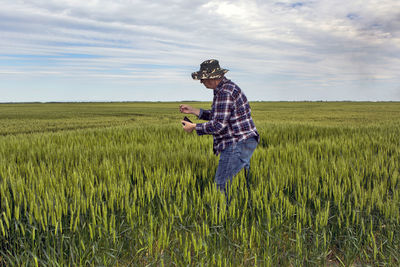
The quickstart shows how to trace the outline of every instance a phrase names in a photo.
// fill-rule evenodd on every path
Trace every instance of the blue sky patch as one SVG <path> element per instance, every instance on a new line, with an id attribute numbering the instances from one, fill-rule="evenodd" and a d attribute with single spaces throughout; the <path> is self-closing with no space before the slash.
<path id="1" fill-rule="evenodd" d="M 355 20 L 359 18 L 359 16 L 357 14 L 353 13 L 349 13 L 346 17 L 351 20 Z"/>
<path id="2" fill-rule="evenodd" d="M 292 9 L 293 8 L 296 8 L 304 6 L 304 3 L 300 2 L 298 2 L 291 4 Z"/>

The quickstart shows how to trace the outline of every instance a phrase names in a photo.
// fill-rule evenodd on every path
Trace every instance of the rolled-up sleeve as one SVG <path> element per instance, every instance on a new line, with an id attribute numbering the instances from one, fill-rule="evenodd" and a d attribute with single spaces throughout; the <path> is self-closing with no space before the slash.
<path id="1" fill-rule="evenodd" d="M 198 118 L 200 119 L 209 121 L 211 118 L 211 110 L 206 110 L 200 109 L 200 112 Z"/>
<path id="2" fill-rule="evenodd" d="M 217 95 L 214 104 L 214 112 L 210 113 L 211 118 L 208 122 L 204 123 L 196 124 L 196 131 L 198 135 L 215 134 L 219 134 L 223 129 L 227 127 L 230 119 L 233 102 L 232 96 L 229 92 L 223 91 L 217 92 Z M 204 116 L 204 110 L 202 115 Z"/>

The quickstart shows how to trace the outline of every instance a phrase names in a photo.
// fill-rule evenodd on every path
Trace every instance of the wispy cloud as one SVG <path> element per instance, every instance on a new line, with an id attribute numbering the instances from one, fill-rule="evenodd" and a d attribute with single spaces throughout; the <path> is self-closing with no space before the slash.
<path id="1" fill-rule="evenodd" d="M 54 88 L 73 87 L 78 98 L 82 91 L 96 92 L 100 80 L 104 88 L 114 88 L 103 92 L 103 99 L 115 100 L 118 93 L 132 100 L 139 100 L 138 96 L 149 99 L 162 100 L 152 89 L 164 85 L 171 90 L 164 100 L 196 99 L 204 100 L 210 97 L 206 92 L 199 92 L 190 78 L 190 72 L 197 70 L 201 61 L 210 58 L 219 58 L 222 66 L 232 71 L 228 74 L 244 88 L 250 99 L 271 100 L 311 99 L 319 98 L 329 100 L 358 99 L 359 92 L 367 92 L 366 98 L 370 100 L 400 100 L 398 90 L 400 67 L 400 2 L 396 0 L 335 1 L 323 0 L 291 1 L 285 0 L 273 2 L 256 0 L 204 0 L 108 1 L 102 0 L 80 1 L 75 0 L 21 1 L 3 1 L 0 11 L 0 80 L 0 91 L 14 89 L 15 94 L 8 93 L 8 99 L 0 99 L 6 101 L 19 101 L 18 90 L 28 86 L 32 86 L 32 101 L 38 95 L 33 92 L 42 85 L 44 79 Z M 119 92 L 129 86 L 133 88 L 131 95 Z M 147 87 L 148 97 L 137 91 Z M 336 96 L 331 93 L 335 90 L 341 94 Z M 336 90 L 345 86 L 347 90 Z"/>

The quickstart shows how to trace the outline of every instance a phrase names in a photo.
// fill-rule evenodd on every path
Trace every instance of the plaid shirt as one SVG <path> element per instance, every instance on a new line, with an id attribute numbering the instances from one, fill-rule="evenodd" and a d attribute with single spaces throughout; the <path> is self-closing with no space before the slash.
<path id="1" fill-rule="evenodd" d="M 246 97 L 238 86 L 230 80 L 224 77 L 223 79 L 214 91 L 214 97 L 211 110 L 206 110 L 200 109 L 199 119 L 208 120 L 206 123 L 196 124 L 196 131 L 198 135 L 202 135 L 209 134 L 213 135 L 213 149 L 216 156 L 228 146 L 251 137 L 256 137 L 257 141 L 259 141 L 259 136 L 252 118 L 250 106 Z"/>

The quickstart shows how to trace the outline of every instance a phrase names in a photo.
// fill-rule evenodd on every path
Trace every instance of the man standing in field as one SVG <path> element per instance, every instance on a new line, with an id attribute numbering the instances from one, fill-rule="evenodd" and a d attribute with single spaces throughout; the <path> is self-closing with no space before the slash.
<path id="1" fill-rule="evenodd" d="M 189 133 L 196 129 L 197 135 L 213 134 L 213 150 L 216 155 L 220 154 L 219 164 L 215 176 L 215 181 L 219 189 L 226 194 L 226 186 L 241 169 L 245 168 L 247 184 L 249 190 L 249 179 L 248 174 L 250 166 L 250 160 L 253 153 L 259 142 L 259 135 L 257 131 L 251 115 L 251 110 L 247 98 L 238 86 L 223 75 L 229 70 L 221 69 L 217 60 L 211 59 L 201 63 L 199 71 L 192 73 L 192 78 L 201 82 L 206 88 L 214 90 L 214 96 L 211 110 L 198 109 L 184 104 L 180 105 L 180 112 L 195 115 L 200 119 L 207 120 L 208 122 L 196 124 L 185 121 L 182 121 L 183 129 Z"/>

